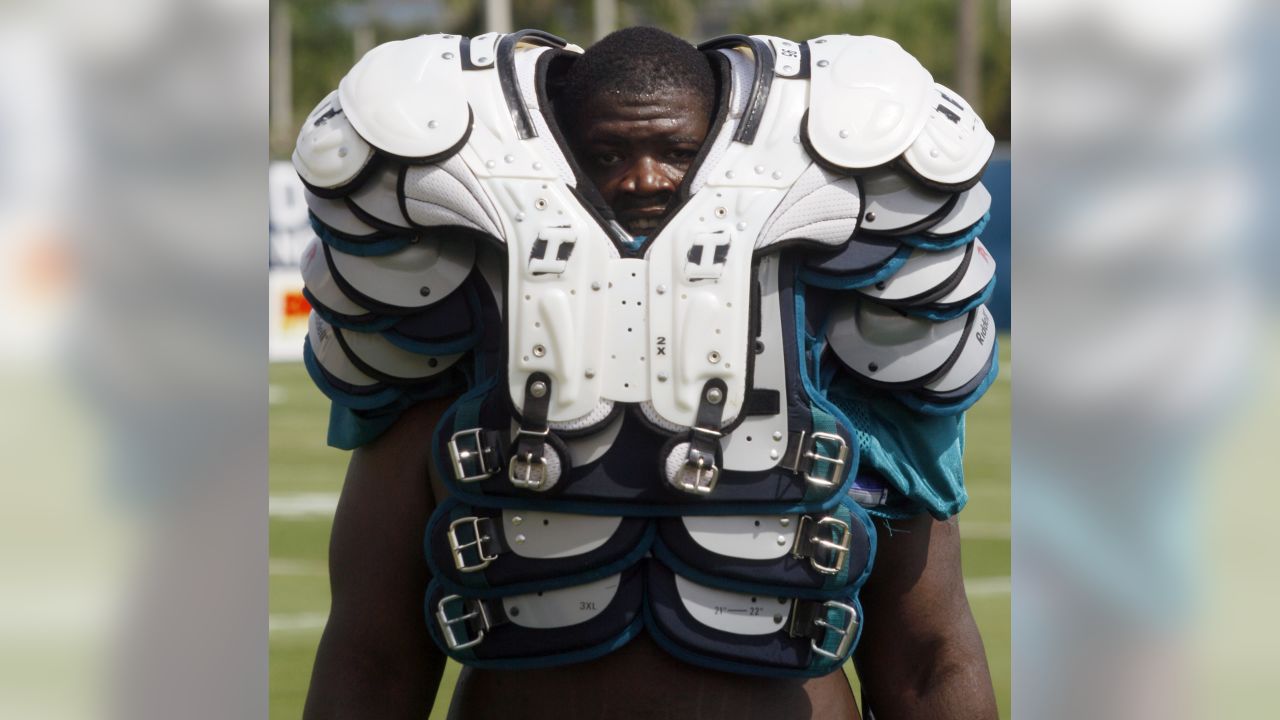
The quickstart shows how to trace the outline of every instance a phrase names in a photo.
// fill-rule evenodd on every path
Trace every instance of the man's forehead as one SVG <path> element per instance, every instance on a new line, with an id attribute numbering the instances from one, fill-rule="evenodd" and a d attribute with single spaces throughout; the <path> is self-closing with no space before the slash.
<path id="1" fill-rule="evenodd" d="M 614 135 L 629 138 L 640 136 L 671 136 L 672 140 L 681 139 L 692 142 L 701 142 L 705 136 L 710 102 L 698 97 L 691 91 L 654 95 L 629 95 L 622 93 L 609 93 L 590 98 L 582 109 L 584 120 L 581 126 L 588 139 L 599 140 Z"/>

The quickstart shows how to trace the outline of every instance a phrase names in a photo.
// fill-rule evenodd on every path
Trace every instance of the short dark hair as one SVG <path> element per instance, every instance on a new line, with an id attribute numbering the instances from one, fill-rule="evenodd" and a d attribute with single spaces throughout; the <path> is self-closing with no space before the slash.
<path id="1" fill-rule="evenodd" d="M 658 95 L 675 90 L 691 90 L 712 104 L 716 92 L 714 76 L 708 59 L 692 45 L 679 37 L 653 27 L 630 27 L 613 32 L 593 45 L 574 61 L 565 78 L 564 97 L 572 106 L 580 108 L 591 99 L 607 91 L 642 96 Z"/>

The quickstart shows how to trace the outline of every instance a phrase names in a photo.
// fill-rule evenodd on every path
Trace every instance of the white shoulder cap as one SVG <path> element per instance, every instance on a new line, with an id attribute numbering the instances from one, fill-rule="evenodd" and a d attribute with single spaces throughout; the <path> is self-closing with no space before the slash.
<path id="1" fill-rule="evenodd" d="M 341 194 L 355 184 L 369 164 L 373 156 L 373 149 L 354 129 L 344 113 L 338 99 L 338 92 L 334 91 L 324 98 L 308 116 L 300 131 L 292 158 L 295 169 L 308 186 L 327 195 Z"/>
<path id="2" fill-rule="evenodd" d="M 341 105 L 357 132 L 377 149 L 393 156 L 414 161 L 428 161 L 452 153 L 469 134 L 471 115 L 463 82 L 459 47 L 460 39 L 458 35 L 424 35 L 415 38 L 383 44 L 369 51 L 344 77 L 338 89 Z"/>
<path id="3" fill-rule="evenodd" d="M 904 165 L 923 182 L 936 188 L 951 191 L 967 189 L 977 183 L 994 150 L 995 140 L 973 109 L 957 94 L 942 85 L 935 85 L 931 109 L 922 131 L 903 155 Z"/>
<path id="4" fill-rule="evenodd" d="M 849 170 L 863 170 L 881 166 L 899 157 L 920 134 L 928 118 L 935 91 L 932 76 L 917 60 L 894 41 L 874 36 L 829 35 L 809 41 L 811 78 L 809 113 L 805 129 L 811 149 L 829 164 Z"/>

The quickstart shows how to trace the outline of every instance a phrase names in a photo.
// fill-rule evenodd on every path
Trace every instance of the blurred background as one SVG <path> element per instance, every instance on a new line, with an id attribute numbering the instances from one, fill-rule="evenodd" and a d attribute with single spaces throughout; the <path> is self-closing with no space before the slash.
<path id="1" fill-rule="evenodd" d="M 1001 378 L 968 417 L 966 483 L 972 498 L 960 521 L 968 593 L 985 640 L 1003 718 L 1010 714 L 1010 504 L 1009 467 L 1011 347 L 1009 294 L 1010 250 L 1010 14 L 1007 0 L 714 0 L 710 2 L 587 0 L 552 2 L 541 0 L 432 0 L 425 2 L 322 0 L 279 0 L 271 4 L 271 165 L 268 183 L 271 230 L 270 314 L 270 573 L 271 717 L 299 717 L 319 636 L 328 613 L 327 540 L 349 454 L 324 446 L 328 402 L 312 385 L 300 360 L 309 309 L 302 291 L 297 259 L 312 237 L 301 183 L 289 162 L 298 125 L 362 55 L 378 43 L 435 32 L 475 35 L 492 30 L 542 28 L 584 47 L 616 28 L 638 24 L 657 25 L 695 43 L 726 34 L 770 34 L 800 41 L 837 32 L 889 36 L 918 57 L 937 79 L 972 101 L 996 137 L 1000 147 L 983 180 L 993 195 L 992 218 L 982 239 L 999 264 L 997 294 L 989 304 L 1001 332 Z M 458 666 L 450 662 L 433 717 L 444 718 Z"/>

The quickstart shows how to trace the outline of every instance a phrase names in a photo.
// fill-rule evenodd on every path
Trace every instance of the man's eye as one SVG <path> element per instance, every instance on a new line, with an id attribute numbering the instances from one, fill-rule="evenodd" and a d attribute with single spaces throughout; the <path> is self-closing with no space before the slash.
<path id="1" fill-rule="evenodd" d="M 596 153 L 595 160 L 600 166 L 607 167 L 618 164 L 622 159 L 619 154 L 611 152 Z"/>
<path id="2" fill-rule="evenodd" d="M 675 161 L 685 163 L 691 162 L 697 156 L 697 151 L 689 149 L 674 149 L 669 152 L 669 157 Z"/>

